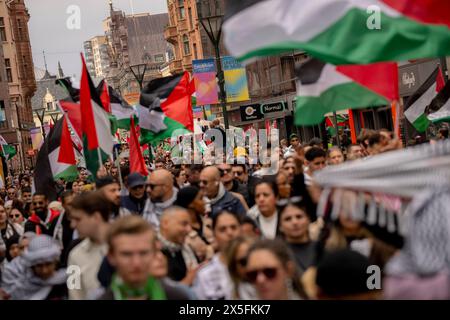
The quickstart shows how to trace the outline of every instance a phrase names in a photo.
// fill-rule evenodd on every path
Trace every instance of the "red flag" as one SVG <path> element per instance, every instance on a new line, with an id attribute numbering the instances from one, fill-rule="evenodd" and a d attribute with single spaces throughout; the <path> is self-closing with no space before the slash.
<path id="1" fill-rule="evenodd" d="M 73 146 L 71 136 L 67 122 L 67 120 L 65 116 L 64 118 L 62 128 L 61 138 L 60 143 L 60 149 L 58 157 L 58 162 L 65 163 L 65 164 L 76 165 L 76 160 Z"/>
<path id="2" fill-rule="evenodd" d="M 133 115 L 131 118 L 130 130 L 129 151 L 130 173 L 137 172 L 144 176 L 148 176 L 148 171 L 146 167 L 137 135 Z"/>
<path id="3" fill-rule="evenodd" d="M 93 150 L 99 148 L 99 145 L 96 130 L 94 117 L 92 104 L 91 91 L 91 86 L 89 82 L 89 76 L 84 57 L 81 53 L 82 63 L 82 71 L 80 87 L 80 100 L 82 120 L 82 132 L 86 136 L 88 144 L 88 150 Z"/>
<path id="4" fill-rule="evenodd" d="M 108 86 L 105 80 L 103 83 L 103 87 L 102 92 L 100 97 L 102 104 L 103 108 L 109 113 L 111 113 L 111 107 Z"/>
<path id="5" fill-rule="evenodd" d="M 436 92 L 438 92 L 438 93 L 442 90 L 445 85 L 445 81 L 443 75 L 441 67 L 439 67 L 438 76 L 437 74 L 436 83 Z"/>

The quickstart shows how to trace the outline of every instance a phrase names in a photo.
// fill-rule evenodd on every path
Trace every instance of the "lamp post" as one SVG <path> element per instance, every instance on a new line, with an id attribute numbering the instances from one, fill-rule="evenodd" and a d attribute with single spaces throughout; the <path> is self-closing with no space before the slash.
<path id="1" fill-rule="evenodd" d="M 196 4 L 197 6 L 197 13 L 198 19 L 206 33 L 213 46 L 216 58 L 217 74 L 219 89 L 219 98 L 224 120 L 225 129 L 229 129 L 229 126 L 226 105 L 226 99 L 225 82 L 220 51 L 220 43 L 222 32 L 223 15 L 220 4 L 221 1 L 215 0 L 213 9 L 214 13 L 211 12 L 211 0 L 197 0 Z"/>
<path id="2" fill-rule="evenodd" d="M 147 65 L 146 63 L 143 63 L 139 64 L 131 65 L 129 68 L 139 85 L 141 91 L 143 88 L 144 77 L 147 70 Z"/>
<path id="3" fill-rule="evenodd" d="M 57 124 L 55 123 L 59 120 L 60 116 L 60 113 L 58 112 L 59 113 L 54 113 L 50 114 L 50 116 L 54 124 Z"/>
<path id="4" fill-rule="evenodd" d="M 45 135 L 44 122 L 45 112 L 45 108 L 39 108 L 34 110 L 37 116 L 41 123 L 41 129 L 44 142 L 45 140 Z"/>

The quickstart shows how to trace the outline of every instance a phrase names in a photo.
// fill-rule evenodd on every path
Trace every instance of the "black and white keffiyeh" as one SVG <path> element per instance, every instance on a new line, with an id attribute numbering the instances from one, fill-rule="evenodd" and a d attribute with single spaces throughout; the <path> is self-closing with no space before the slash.
<path id="1" fill-rule="evenodd" d="M 445 140 L 432 145 L 428 144 L 381 154 L 368 159 L 357 160 L 337 166 L 328 167 L 318 172 L 314 176 L 316 183 L 323 188 L 318 207 L 318 216 L 324 216 L 328 205 L 332 202 L 331 219 L 336 220 L 340 214 L 345 213 L 357 221 L 363 221 L 370 225 L 377 225 L 392 233 L 396 232 L 404 236 L 408 230 L 406 220 L 408 219 L 409 205 L 414 198 L 429 190 L 444 189 L 450 187 L 450 140 Z"/>

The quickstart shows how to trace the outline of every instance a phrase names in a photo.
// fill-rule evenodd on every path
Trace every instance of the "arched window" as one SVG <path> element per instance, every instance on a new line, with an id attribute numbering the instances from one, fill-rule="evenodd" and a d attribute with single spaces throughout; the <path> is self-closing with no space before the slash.
<path id="1" fill-rule="evenodd" d="M 189 55 L 190 53 L 190 46 L 189 39 L 187 35 L 183 35 L 183 41 L 184 55 Z"/>

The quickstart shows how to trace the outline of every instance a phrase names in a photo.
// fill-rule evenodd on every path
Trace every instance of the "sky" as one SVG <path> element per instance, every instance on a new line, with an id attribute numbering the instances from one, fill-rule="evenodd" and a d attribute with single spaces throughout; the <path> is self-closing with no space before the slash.
<path id="1" fill-rule="evenodd" d="M 30 15 L 29 26 L 29 31 L 33 57 L 35 67 L 44 69 L 43 49 L 45 51 L 48 68 L 51 74 L 56 74 L 59 60 L 66 76 L 71 76 L 75 75 L 79 79 L 81 67 L 80 53 L 83 49 L 83 42 L 95 36 L 104 34 L 102 25 L 102 21 L 109 15 L 109 0 L 25 0 Z M 133 9 L 134 13 L 149 13 L 154 14 L 167 12 L 167 5 L 166 0 L 113 0 L 114 8 L 122 10 L 127 14 L 131 14 Z M 79 9 L 80 24 L 78 28 L 72 16 Z"/>

